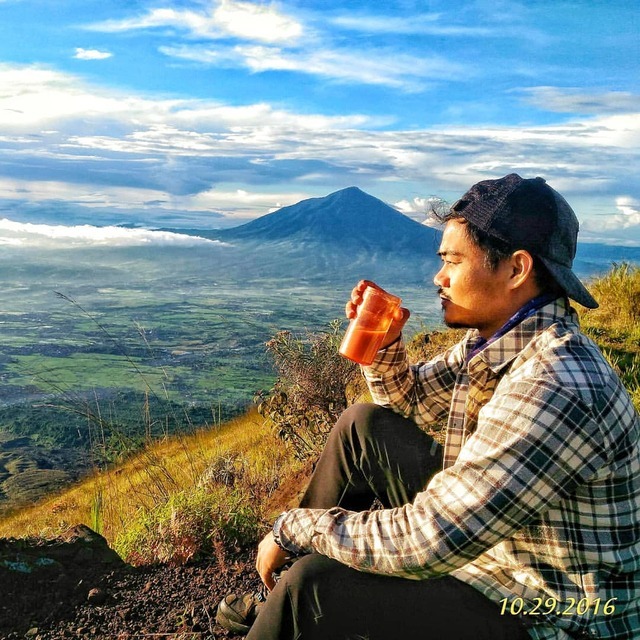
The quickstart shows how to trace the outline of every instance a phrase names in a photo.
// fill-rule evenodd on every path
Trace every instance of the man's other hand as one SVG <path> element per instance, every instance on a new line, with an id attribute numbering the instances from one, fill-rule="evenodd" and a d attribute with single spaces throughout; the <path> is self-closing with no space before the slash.
<path id="1" fill-rule="evenodd" d="M 265 586 L 271 591 L 276 584 L 273 573 L 282 567 L 289 558 L 289 554 L 277 545 L 272 532 L 269 532 L 258 546 L 258 550 L 256 562 L 256 568 Z"/>

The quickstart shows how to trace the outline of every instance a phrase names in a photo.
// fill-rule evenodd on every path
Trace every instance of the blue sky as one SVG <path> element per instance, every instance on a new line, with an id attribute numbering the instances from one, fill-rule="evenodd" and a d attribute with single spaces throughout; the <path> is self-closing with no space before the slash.
<path id="1" fill-rule="evenodd" d="M 436 0 L 243 2 L 232 0 L 0 0 L 0 217 L 25 222 L 67 225 L 129 223 L 151 226 L 230 226 L 292 203 L 355 185 L 422 221 L 430 197 L 454 201 L 474 182 L 516 171 L 526 177 L 543 176 L 569 200 L 582 223 L 581 239 L 640 246 L 640 72 L 640 10 L 637 0 Z"/>

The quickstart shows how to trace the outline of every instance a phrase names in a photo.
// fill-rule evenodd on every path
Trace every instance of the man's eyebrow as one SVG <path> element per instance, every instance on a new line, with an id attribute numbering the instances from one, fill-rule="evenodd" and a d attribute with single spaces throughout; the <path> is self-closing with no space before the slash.
<path id="1" fill-rule="evenodd" d="M 464 254 L 458 251 L 450 250 L 439 250 L 437 253 L 438 256 L 443 257 L 447 256 L 462 257 Z"/>

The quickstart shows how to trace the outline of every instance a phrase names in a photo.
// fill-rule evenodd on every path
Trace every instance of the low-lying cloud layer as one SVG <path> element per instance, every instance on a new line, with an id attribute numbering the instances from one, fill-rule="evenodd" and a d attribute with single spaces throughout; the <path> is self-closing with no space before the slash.
<path id="1" fill-rule="evenodd" d="M 19 247 L 43 248 L 103 246 L 118 247 L 151 246 L 170 246 L 185 247 L 207 245 L 222 245 L 223 243 L 199 237 L 170 232 L 138 228 L 108 227 L 99 227 L 88 225 L 73 226 L 20 223 L 6 219 L 0 219 L 0 245 Z"/>

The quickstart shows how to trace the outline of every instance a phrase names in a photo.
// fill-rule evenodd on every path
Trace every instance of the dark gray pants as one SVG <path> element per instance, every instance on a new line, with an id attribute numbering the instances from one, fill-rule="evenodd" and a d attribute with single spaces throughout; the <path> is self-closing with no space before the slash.
<path id="1" fill-rule="evenodd" d="M 317 553 L 299 559 L 282 577 L 269 597 L 248 636 L 248 640 L 410 640 L 526 640 L 529 636 L 513 616 L 501 616 L 498 607 L 475 589 L 449 576 L 418 581 L 359 572 Z M 350 510 L 367 510 L 376 497 L 386 507 L 396 507 L 410 502 L 442 466 L 442 450 L 439 444 L 410 421 L 389 410 L 370 404 L 358 404 L 343 413 L 329 437 L 301 503 L 306 508 L 328 508 L 338 505 Z"/>

